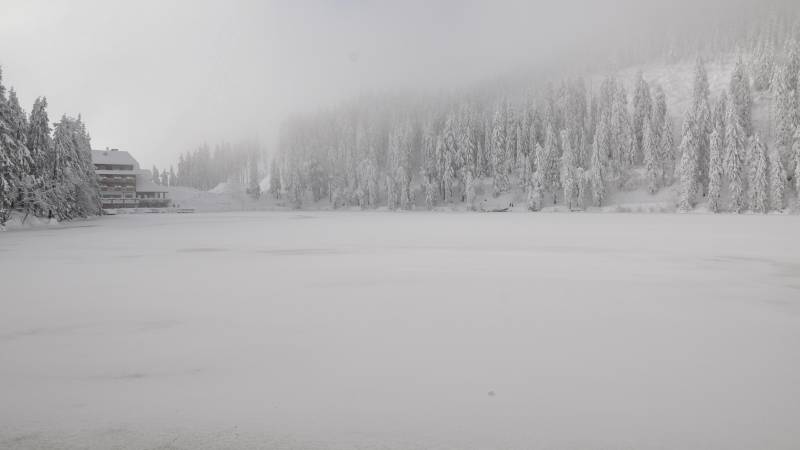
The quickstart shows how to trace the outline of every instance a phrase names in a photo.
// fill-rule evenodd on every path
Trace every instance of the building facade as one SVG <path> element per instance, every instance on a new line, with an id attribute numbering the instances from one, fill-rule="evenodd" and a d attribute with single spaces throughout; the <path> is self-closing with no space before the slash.
<path id="1" fill-rule="evenodd" d="M 103 208 L 107 209 L 128 208 L 158 208 L 171 206 L 171 202 L 167 188 L 153 183 L 150 171 L 141 169 L 138 163 L 128 152 L 115 149 L 107 149 L 105 150 L 92 150 L 92 160 L 98 179 Z"/>

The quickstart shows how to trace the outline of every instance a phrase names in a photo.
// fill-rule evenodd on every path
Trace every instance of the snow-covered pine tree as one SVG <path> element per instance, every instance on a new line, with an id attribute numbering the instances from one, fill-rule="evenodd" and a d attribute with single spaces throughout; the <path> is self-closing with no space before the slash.
<path id="1" fill-rule="evenodd" d="M 634 158 L 634 139 L 627 107 L 627 96 L 624 87 L 620 85 L 617 90 L 614 96 L 611 108 L 611 119 L 609 125 L 610 146 L 613 153 L 613 165 L 619 170 L 630 166 L 635 163 Z"/>
<path id="2" fill-rule="evenodd" d="M 474 203 L 476 196 L 476 191 L 475 180 L 472 174 L 472 170 L 467 170 L 465 177 L 465 199 L 468 210 L 474 210 Z"/>
<path id="3" fill-rule="evenodd" d="M 658 143 L 655 141 L 655 137 L 652 131 L 651 122 L 647 120 L 643 122 L 644 129 L 643 136 L 643 145 L 644 161 L 648 190 L 651 194 L 655 194 L 659 188 L 659 182 L 662 178 L 661 171 L 661 165 L 659 161 Z"/>
<path id="4" fill-rule="evenodd" d="M 532 175 L 530 184 L 528 187 L 528 199 L 527 197 L 528 209 L 531 211 L 540 211 L 543 206 L 543 191 L 541 174 L 537 172 Z"/>
<path id="5" fill-rule="evenodd" d="M 746 138 L 745 133 L 741 126 L 736 110 L 733 104 L 729 103 L 726 121 L 724 161 L 724 172 L 727 178 L 729 184 L 731 195 L 730 211 L 740 213 L 747 209 L 746 190 Z"/>
<path id="6" fill-rule="evenodd" d="M 651 116 L 651 128 L 654 138 L 654 142 L 658 143 L 661 142 L 661 135 L 664 128 L 664 124 L 667 119 L 667 111 L 666 96 L 663 89 L 660 85 L 656 84 L 654 87 L 652 115 Z"/>
<path id="7" fill-rule="evenodd" d="M 506 160 L 505 167 L 506 172 L 509 173 L 516 163 L 517 139 L 516 129 L 517 127 L 517 120 L 514 108 L 507 102 L 503 102 L 506 104 L 505 143 L 505 156 Z"/>
<path id="8" fill-rule="evenodd" d="M 691 112 L 691 122 L 690 127 L 694 135 L 692 140 L 696 147 L 696 154 L 690 164 L 696 166 L 696 178 L 694 188 L 698 188 L 704 196 L 708 181 L 709 138 L 712 128 L 710 101 L 710 91 L 707 73 L 704 62 L 701 57 L 696 61 Z"/>
<path id="9" fill-rule="evenodd" d="M 736 112 L 737 117 L 743 130 L 747 136 L 751 135 L 753 130 L 752 117 L 752 106 L 753 104 L 750 85 L 750 80 L 743 62 L 740 57 L 733 71 L 729 85 L 729 92 L 730 100 L 733 104 Z"/>
<path id="10" fill-rule="evenodd" d="M 47 100 L 44 96 L 36 99 L 30 114 L 27 142 L 34 162 L 34 176 L 41 179 L 48 178 L 52 175 L 52 167 L 54 163 L 52 156 L 52 144 L 51 131 L 49 119 L 47 112 Z"/>
<path id="11" fill-rule="evenodd" d="M 496 109 L 493 123 L 491 145 L 493 184 L 494 195 L 498 195 L 508 189 L 508 183 L 506 131 L 506 122 L 504 117 L 502 105 Z"/>
<path id="12" fill-rule="evenodd" d="M 172 165 L 170 165 L 169 175 L 168 176 L 169 182 L 169 186 L 177 186 L 177 182 L 176 175 L 174 169 Z"/>
<path id="13" fill-rule="evenodd" d="M 277 157 L 273 157 L 270 166 L 270 192 L 276 199 L 280 199 L 282 191 L 281 184 L 281 177 L 279 163 Z"/>
<path id="14" fill-rule="evenodd" d="M 781 156 L 787 159 L 790 153 L 796 126 L 795 120 L 796 106 L 796 96 L 794 91 L 790 87 L 792 82 L 788 66 L 781 66 L 776 73 L 776 78 L 773 83 L 774 95 L 774 107 L 775 141 Z"/>
<path id="15" fill-rule="evenodd" d="M 20 113 L 24 118 L 24 112 L 22 114 L 14 95 L 10 103 L 6 98 L 5 89 L 2 83 L 2 74 L 0 70 L 0 226 L 3 226 L 10 216 L 11 210 L 15 207 L 23 188 L 24 178 L 29 171 L 32 164 L 29 152 L 24 141 L 25 130 L 18 128 L 25 123 L 20 123 Z"/>
<path id="16" fill-rule="evenodd" d="M 548 126 L 546 134 L 545 143 L 541 157 L 537 165 L 541 174 L 542 184 L 544 191 L 553 195 L 553 204 L 557 202 L 559 188 L 560 170 L 560 160 L 558 139 L 552 126 Z"/>
<path id="17" fill-rule="evenodd" d="M 757 48 L 751 64 L 753 68 L 753 88 L 757 91 L 764 91 L 769 90 L 773 78 L 774 58 L 774 51 L 771 43 L 764 39 Z"/>
<path id="18" fill-rule="evenodd" d="M 675 176 L 676 168 L 675 159 L 676 161 L 674 139 L 672 127 L 672 123 L 669 117 L 665 117 L 662 128 L 659 134 L 659 142 L 658 146 L 659 156 L 659 160 L 662 165 L 662 184 L 668 185 Z"/>
<path id="19" fill-rule="evenodd" d="M 560 183 L 563 189 L 564 202 L 571 210 L 576 197 L 578 189 L 577 184 L 577 180 L 575 176 L 576 167 L 575 160 L 575 154 L 568 130 L 562 130 L 561 135 L 561 140 L 563 149 L 561 158 L 560 171 Z"/>
<path id="20" fill-rule="evenodd" d="M 724 129 L 721 128 L 721 123 L 715 128 L 710 137 L 709 185 L 707 192 L 708 204 L 708 208 L 715 213 L 719 212 L 721 208 L 721 201 L 723 166 L 723 139 Z"/>
<path id="21" fill-rule="evenodd" d="M 700 144 L 697 137 L 698 133 L 694 129 L 697 123 L 694 113 L 691 109 L 687 114 L 683 127 L 682 139 L 680 149 L 682 155 L 680 165 L 680 184 L 678 206 L 681 211 L 687 212 L 694 208 L 697 194 L 699 179 L 699 169 L 698 165 L 699 151 Z"/>
<path id="22" fill-rule="evenodd" d="M 770 201 L 770 205 L 773 210 L 780 211 L 784 209 L 784 203 L 786 183 L 786 179 L 787 175 L 780 156 L 776 149 L 772 149 L 769 153 L 768 159 L 769 167 Z"/>
<path id="23" fill-rule="evenodd" d="M 151 171 L 151 175 L 153 183 L 157 184 L 161 184 L 161 180 L 160 173 L 156 166 L 154 164 L 153 167 Z"/>
<path id="24" fill-rule="evenodd" d="M 798 200 L 798 203 L 800 203 L 800 127 L 798 127 L 795 133 L 794 137 L 793 148 L 793 152 L 795 164 L 794 175 L 795 188 Z"/>
<path id="25" fill-rule="evenodd" d="M 601 119 L 595 133 L 591 158 L 590 174 L 589 175 L 593 201 L 596 206 L 602 206 L 605 198 L 605 162 L 608 156 L 606 123 L 605 119 Z"/>
<path id="26" fill-rule="evenodd" d="M 751 192 L 751 209 L 756 212 L 766 213 L 769 208 L 768 162 L 767 159 L 767 149 L 756 132 L 751 144 L 751 163 L 752 165 L 750 173 L 751 177 L 749 181 Z"/>
<path id="27" fill-rule="evenodd" d="M 650 121 L 652 115 L 653 105 L 649 84 L 644 78 L 641 70 L 637 72 L 633 103 L 633 123 L 634 145 L 634 154 L 632 159 L 636 163 L 643 160 L 644 156 L 644 136 L 645 122 Z"/>

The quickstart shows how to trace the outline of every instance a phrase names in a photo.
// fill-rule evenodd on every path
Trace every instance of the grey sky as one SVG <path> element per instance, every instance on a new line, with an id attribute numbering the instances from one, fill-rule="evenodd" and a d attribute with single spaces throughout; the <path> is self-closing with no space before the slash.
<path id="1" fill-rule="evenodd" d="M 610 35 L 658 25 L 682 16 L 674 12 L 683 4 L 702 14 L 714 13 L 716 7 L 733 1 L 577 0 L 545 1 L 418 1 L 372 2 L 352 0 L 328 1 L 236 1 L 142 0 L 134 1 L 74 0 L 68 1 L 0 0 L 0 57 L 6 86 L 15 86 L 27 111 L 37 95 L 47 95 L 53 121 L 63 113 L 82 113 L 97 149 L 107 146 L 130 150 L 144 166 L 173 164 L 179 153 L 203 143 L 257 137 L 271 147 L 278 125 L 289 113 L 329 105 L 360 92 L 417 87 L 435 89 L 469 83 L 541 62 L 560 53 L 582 48 Z"/>

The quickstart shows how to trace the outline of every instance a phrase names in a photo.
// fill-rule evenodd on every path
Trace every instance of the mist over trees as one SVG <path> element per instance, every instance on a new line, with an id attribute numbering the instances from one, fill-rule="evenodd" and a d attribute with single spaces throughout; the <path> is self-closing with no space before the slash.
<path id="1" fill-rule="evenodd" d="M 221 183 L 233 182 L 246 187 L 247 193 L 257 199 L 261 194 L 260 183 L 265 173 L 265 150 L 258 141 L 244 141 L 236 144 L 223 143 L 215 146 L 213 151 L 205 144 L 194 150 L 180 155 L 177 165 L 177 173 L 170 167 L 169 176 L 156 183 L 165 184 L 162 180 L 167 179 L 171 186 L 184 186 L 202 190 L 209 190 Z"/>
<path id="2" fill-rule="evenodd" d="M 463 202 L 472 207 L 478 194 L 515 199 L 524 198 L 530 211 L 557 204 L 573 209 L 604 205 L 610 192 L 641 189 L 654 195 L 664 189 L 675 189 L 678 210 L 689 211 L 704 202 L 711 211 L 764 212 L 786 208 L 787 186 L 794 184 L 798 148 L 800 49 L 797 23 L 777 15 L 749 23 L 748 28 L 733 27 L 717 38 L 709 56 L 739 55 L 726 90 L 711 93 L 704 57 L 696 57 L 690 103 L 686 111 L 668 111 L 668 92 L 639 72 L 630 87 L 611 74 L 598 83 L 592 78 L 553 79 L 520 89 L 482 87 L 449 95 L 365 96 L 333 109 L 294 117 L 285 123 L 271 171 L 271 192 L 296 207 L 327 200 L 335 209 L 347 207 L 404 209 L 427 208 Z M 752 117 L 756 95 L 773 107 L 775 120 L 758 129 Z M 672 47 L 669 55 L 696 52 L 697 42 Z M 685 114 L 677 130 L 672 117 Z"/>
<path id="3" fill-rule="evenodd" d="M 25 113 L 13 88 L 7 91 L 2 82 L 2 73 L 0 69 L 0 226 L 4 225 L 13 211 L 19 211 L 28 216 L 54 217 L 60 220 L 92 215 L 100 213 L 100 203 L 97 180 L 91 158 L 90 136 L 80 116 L 73 118 L 64 116 L 51 128 L 47 112 L 47 100 L 43 97 L 37 98 L 29 116 Z"/>

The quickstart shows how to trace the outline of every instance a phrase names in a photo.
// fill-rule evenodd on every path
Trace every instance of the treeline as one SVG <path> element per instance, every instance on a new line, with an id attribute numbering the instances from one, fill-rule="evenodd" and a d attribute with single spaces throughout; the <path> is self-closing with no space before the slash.
<path id="1" fill-rule="evenodd" d="M 746 42 L 752 49 L 747 59 L 739 58 L 726 90 L 712 96 L 703 59 L 697 59 L 690 106 L 676 140 L 664 90 L 638 74 L 629 92 L 619 80 L 609 76 L 595 88 L 580 79 L 567 80 L 526 95 L 509 96 L 483 91 L 438 98 L 367 98 L 333 110 L 290 119 L 282 130 L 278 154 L 271 167 L 271 192 L 278 197 L 284 196 L 296 207 L 326 198 L 335 208 L 346 207 L 408 209 L 465 201 L 471 207 L 478 191 L 490 183 L 492 194 L 524 191 L 531 211 L 558 202 L 572 208 L 604 205 L 610 192 L 644 187 L 652 194 L 676 184 L 679 209 L 688 210 L 705 200 L 712 211 L 779 210 L 785 208 L 788 190 L 796 188 L 798 177 L 800 101 L 797 78 L 800 71 L 800 47 L 794 37 L 780 46 L 777 37 L 794 35 L 788 26 L 768 26 Z M 752 117 L 754 89 L 773 109 L 764 133 L 758 134 Z"/>
<path id="2" fill-rule="evenodd" d="M 739 213 L 744 211 L 765 212 L 785 209 L 788 190 L 795 190 L 800 194 L 800 90 L 797 85 L 800 74 L 800 45 L 795 41 L 790 41 L 781 59 L 776 59 L 769 94 L 770 118 L 763 134 L 758 132 L 752 116 L 753 102 L 751 89 L 753 85 L 743 63 L 738 63 L 731 78 L 729 89 L 712 101 L 707 76 L 702 65 L 698 65 L 695 76 L 692 103 L 687 113 L 682 127 L 679 197 L 678 203 L 681 210 L 691 210 L 701 197 L 705 198 L 709 209 L 715 212 L 726 210 Z"/>
<path id="3" fill-rule="evenodd" d="M 377 101 L 360 103 L 335 111 L 294 119 L 285 126 L 280 143 L 281 153 L 273 165 L 272 192 L 285 194 L 298 207 L 306 200 L 317 201 L 327 197 L 335 207 L 357 206 L 368 208 L 386 205 L 392 208 L 410 209 L 419 203 L 431 208 L 438 204 L 465 201 L 470 205 L 475 196 L 478 179 L 490 179 L 494 196 L 518 188 L 527 190 L 529 207 L 536 211 L 546 204 L 560 201 L 573 207 L 604 203 L 608 184 L 624 185 L 630 175 L 629 169 L 647 163 L 653 191 L 671 182 L 675 163 L 675 152 L 665 92 L 658 86 L 651 86 L 640 74 L 630 103 L 626 87 L 612 76 L 604 80 L 597 93 L 589 92 L 582 79 L 565 81 L 556 88 L 548 87 L 539 98 L 527 97 L 516 102 L 503 97 L 495 103 L 474 97 L 388 104 Z"/>
<path id="4" fill-rule="evenodd" d="M 14 210 L 29 216 L 54 217 L 60 220 L 93 215 L 101 212 L 97 181 L 91 159 L 90 137 L 81 118 L 62 117 L 53 130 L 48 117 L 46 97 L 37 98 L 29 116 L 23 111 L 13 87 L 7 93 L 0 73 L 0 226 L 4 225 Z"/>
<path id="5" fill-rule="evenodd" d="M 208 190 L 224 182 L 234 182 L 247 187 L 247 192 L 257 199 L 261 193 L 259 184 L 264 171 L 262 167 L 264 150 L 257 141 L 247 141 L 233 145 L 226 143 L 217 145 L 213 151 L 206 145 L 202 145 L 197 149 L 180 155 L 176 174 L 171 167 L 169 173 L 165 172 L 160 175 L 160 180 L 156 183 L 163 184 L 166 180 L 172 185 L 177 185 L 191 187 L 202 190 Z M 154 166 L 154 182 L 158 171 Z"/>

